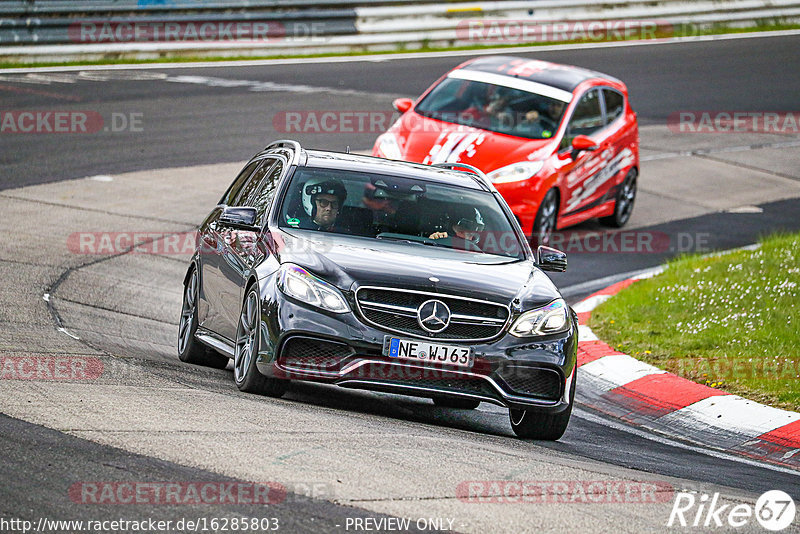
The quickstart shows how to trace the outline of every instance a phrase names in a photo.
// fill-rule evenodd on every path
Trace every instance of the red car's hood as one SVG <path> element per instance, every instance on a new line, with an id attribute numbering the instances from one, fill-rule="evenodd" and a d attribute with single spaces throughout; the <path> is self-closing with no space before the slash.
<path id="1" fill-rule="evenodd" d="M 409 111 L 398 123 L 394 132 L 397 136 L 405 160 L 428 164 L 448 162 L 459 162 L 473 165 L 487 173 L 509 164 L 521 161 L 542 159 L 549 153 L 552 140 L 532 140 L 501 134 L 486 130 L 426 118 Z M 402 120 L 409 116 L 413 117 L 413 121 Z M 408 128 L 409 123 L 414 125 Z"/>

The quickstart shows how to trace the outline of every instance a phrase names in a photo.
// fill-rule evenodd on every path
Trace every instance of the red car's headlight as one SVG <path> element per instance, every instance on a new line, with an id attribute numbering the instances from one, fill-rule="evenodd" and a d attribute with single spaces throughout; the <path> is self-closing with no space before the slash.
<path id="1" fill-rule="evenodd" d="M 383 157 L 389 159 L 402 160 L 402 152 L 396 137 L 390 133 L 384 133 L 378 140 L 378 149 Z"/>
<path id="2" fill-rule="evenodd" d="M 520 162 L 509 165 L 488 173 L 487 177 L 494 183 L 503 183 L 514 182 L 528 179 L 537 173 L 543 168 L 543 161 L 531 161 L 529 162 Z"/>

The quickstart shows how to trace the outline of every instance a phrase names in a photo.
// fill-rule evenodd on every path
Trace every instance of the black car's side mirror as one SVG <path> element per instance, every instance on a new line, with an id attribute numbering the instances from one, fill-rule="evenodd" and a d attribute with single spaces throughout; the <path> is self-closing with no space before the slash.
<path id="1" fill-rule="evenodd" d="M 253 231 L 258 231 L 260 228 L 256 225 L 257 215 L 256 209 L 251 207 L 226 207 L 220 216 L 219 221 L 220 225 L 237 229 Z"/>
<path id="2" fill-rule="evenodd" d="M 557 272 L 564 272 L 567 268 L 567 254 L 561 251 L 547 246 L 539 246 L 537 250 L 537 265 L 541 270 Z"/>

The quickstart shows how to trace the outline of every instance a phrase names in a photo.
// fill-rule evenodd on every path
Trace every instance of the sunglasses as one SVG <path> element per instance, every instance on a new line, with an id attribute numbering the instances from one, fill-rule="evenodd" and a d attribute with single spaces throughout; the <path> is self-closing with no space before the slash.
<path id="1" fill-rule="evenodd" d="M 339 204 L 338 200 L 332 200 L 319 198 L 319 199 L 314 200 L 320 208 L 326 208 L 330 207 L 333 209 L 338 209 Z"/>

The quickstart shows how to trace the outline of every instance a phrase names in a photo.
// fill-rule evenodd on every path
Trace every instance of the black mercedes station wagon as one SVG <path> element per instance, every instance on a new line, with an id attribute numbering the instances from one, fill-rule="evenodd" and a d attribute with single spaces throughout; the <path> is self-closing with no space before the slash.
<path id="1" fill-rule="evenodd" d="M 199 229 L 198 246 L 186 274 L 178 346 L 181 361 L 224 369 L 232 358 L 234 381 L 239 390 L 277 397 L 285 393 L 291 380 L 324 382 L 346 387 L 431 398 L 437 406 L 471 410 L 484 401 L 509 408 L 511 427 L 519 437 L 554 440 L 562 437 L 570 417 L 576 385 L 577 317 L 542 270 L 564 271 L 567 257 L 555 249 L 540 246 L 534 255 L 509 207 L 480 170 L 459 163 L 428 166 L 357 155 L 304 149 L 295 141 L 278 141 L 267 146 L 244 167 Z"/>

